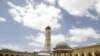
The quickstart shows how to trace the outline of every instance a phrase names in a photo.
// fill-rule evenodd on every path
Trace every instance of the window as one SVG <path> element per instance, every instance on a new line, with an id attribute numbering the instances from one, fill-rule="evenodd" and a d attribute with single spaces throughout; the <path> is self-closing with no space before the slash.
<path id="1" fill-rule="evenodd" d="M 89 51 L 88 56 L 92 56 L 92 52 L 91 54 Z"/>
<path id="2" fill-rule="evenodd" d="M 3 54 L 0 54 L 0 56 L 3 56 Z"/>

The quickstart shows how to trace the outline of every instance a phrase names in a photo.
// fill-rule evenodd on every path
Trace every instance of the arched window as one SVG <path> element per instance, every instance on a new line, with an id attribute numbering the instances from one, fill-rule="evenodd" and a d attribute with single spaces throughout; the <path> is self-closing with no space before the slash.
<path id="1" fill-rule="evenodd" d="M 7 53 L 5 56 L 9 56 Z"/>
<path id="2" fill-rule="evenodd" d="M 15 55 L 10 55 L 13 56 Z"/>
<path id="3" fill-rule="evenodd" d="M 78 54 L 74 55 L 77 56 L 78 56 Z"/>
<path id="4" fill-rule="evenodd" d="M 0 53 L 0 56 L 2 56 L 4 55 Z"/>
<path id="5" fill-rule="evenodd" d="M 82 53 L 81 56 L 84 56 L 84 53 Z"/>
<path id="6" fill-rule="evenodd" d="M 95 56 L 100 56 L 100 52 L 98 51 L 96 51 L 95 54 Z"/>
<path id="7" fill-rule="evenodd" d="M 92 56 L 92 52 L 91 54 L 89 51 L 88 56 Z"/>

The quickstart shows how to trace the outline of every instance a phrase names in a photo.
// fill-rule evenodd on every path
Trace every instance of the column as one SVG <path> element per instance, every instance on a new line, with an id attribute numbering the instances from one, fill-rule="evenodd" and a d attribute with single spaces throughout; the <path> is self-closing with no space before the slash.
<path id="1" fill-rule="evenodd" d="M 84 56 L 88 56 L 87 53 L 84 53 Z"/>
<path id="2" fill-rule="evenodd" d="M 55 56 L 57 56 L 57 53 L 55 51 Z"/>
<path id="3" fill-rule="evenodd" d="M 80 55 L 82 54 L 78 53 L 77 52 L 78 56 L 82 56 Z"/>
<path id="4" fill-rule="evenodd" d="M 95 54 L 96 53 L 92 52 L 92 56 L 95 56 Z"/>

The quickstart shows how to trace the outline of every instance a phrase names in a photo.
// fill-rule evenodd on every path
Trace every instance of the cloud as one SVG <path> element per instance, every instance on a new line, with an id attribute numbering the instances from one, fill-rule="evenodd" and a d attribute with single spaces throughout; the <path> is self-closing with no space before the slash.
<path id="1" fill-rule="evenodd" d="M 48 25 L 49 25 L 53 28 L 51 29 L 58 29 L 62 26 L 61 25 L 59 22 L 61 18 L 60 11 L 61 13 L 60 9 L 56 8 L 55 6 L 49 5 L 49 6 L 43 3 L 37 4 L 39 5 L 34 5 L 35 2 L 33 0 L 33 5 L 31 1 L 27 0 L 26 4 L 27 3 L 26 5 L 22 7 L 23 6 L 18 6 L 14 4 L 11 2 L 7 2 L 8 4 L 11 8 L 12 9 L 9 9 L 10 14 L 12 15 L 14 20 L 19 23 L 23 24 L 25 26 L 33 29 L 42 30 Z"/>
<path id="2" fill-rule="evenodd" d="M 77 47 L 77 45 L 75 44 L 70 44 L 70 47 L 74 48 L 72 47 Z"/>
<path id="3" fill-rule="evenodd" d="M 19 45 L 15 45 L 7 44 L 2 44 L 1 46 L 0 44 L 0 49 L 4 49 L 3 48 L 12 50 L 19 51 L 24 51 L 24 48 L 20 47 Z"/>
<path id="4" fill-rule="evenodd" d="M 90 15 L 88 15 L 91 18 L 93 19 L 94 17 L 93 16 L 90 16 L 90 15 L 92 15 L 92 14 L 90 14 L 89 10 L 92 10 L 93 8 L 96 9 L 97 12 L 100 12 L 99 8 L 100 8 L 100 6 L 99 6 L 100 4 L 99 3 L 100 3 L 100 0 L 92 0 L 90 1 L 90 0 L 58 0 L 58 3 L 60 7 L 61 7 L 66 10 L 70 14 L 75 16 L 86 16 L 87 14 L 90 14 Z M 95 6 L 96 3 L 96 6 Z M 94 7 L 95 7 L 95 8 Z"/>
<path id="5" fill-rule="evenodd" d="M 96 16 L 88 12 L 87 11 L 86 17 L 88 17 L 94 20 L 98 20 L 98 15 Z"/>
<path id="6" fill-rule="evenodd" d="M 100 34 L 98 33 L 97 32 L 95 29 L 91 28 L 73 28 L 75 29 L 70 29 L 69 31 L 70 35 L 71 36 L 67 39 L 73 42 L 83 42 L 87 40 L 87 38 L 89 38 L 100 39 Z"/>
<path id="7" fill-rule="evenodd" d="M 96 12 L 99 13 L 100 13 L 100 1 L 96 3 L 95 8 Z"/>
<path id="8" fill-rule="evenodd" d="M 0 18 L 0 22 L 6 22 L 7 20 L 5 18 L 1 17 Z"/>
<path id="9" fill-rule="evenodd" d="M 45 37 L 44 33 L 38 33 L 36 36 L 32 35 L 34 36 L 31 35 L 26 37 L 26 39 L 30 40 L 29 45 L 34 47 L 36 50 L 36 48 L 39 49 L 43 49 L 45 42 Z M 65 41 L 65 36 L 61 35 L 63 34 L 58 34 L 56 35 L 51 35 L 51 46 L 54 47 L 55 47 L 55 46 L 58 42 Z M 36 38 L 35 39 L 35 37 L 36 37 Z M 57 40 L 57 41 L 56 42 L 56 40 Z"/>
<path id="10" fill-rule="evenodd" d="M 55 4 L 56 0 L 43 0 L 50 3 L 51 4 Z"/>

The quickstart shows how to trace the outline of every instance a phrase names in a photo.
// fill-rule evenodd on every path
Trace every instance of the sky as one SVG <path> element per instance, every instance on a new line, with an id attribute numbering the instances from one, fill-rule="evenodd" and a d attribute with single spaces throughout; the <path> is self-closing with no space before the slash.
<path id="1" fill-rule="evenodd" d="M 10 50 L 25 51 L 37 51 L 41 50 L 44 46 L 45 40 L 45 28 L 48 26 L 52 27 L 51 28 L 51 43 L 53 49 L 57 44 L 57 43 L 62 42 L 62 41 L 67 43 L 70 47 L 86 46 L 86 45 L 96 43 L 100 43 L 100 0 L 0 0 L 0 49 L 5 48 L 12 49 Z"/>

